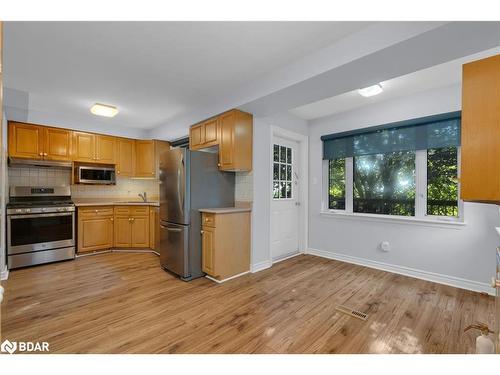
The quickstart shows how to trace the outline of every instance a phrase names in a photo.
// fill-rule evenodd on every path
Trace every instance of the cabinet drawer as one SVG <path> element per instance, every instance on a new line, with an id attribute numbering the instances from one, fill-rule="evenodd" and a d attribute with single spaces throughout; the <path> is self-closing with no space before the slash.
<path id="1" fill-rule="evenodd" d="M 202 213 L 202 225 L 206 226 L 215 227 L 215 214 L 211 213 Z"/>
<path id="2" fill-rule="evenodd" d="M 116 206 L 115 205 L 114 210 L 115 215 L 122 215 L 129 216 L 130 214 L 130 210 L 129 206 Z"/>
<path id="3" fill-rule="evenodd" d="M 95 206 L 91 207 L 82 207 L 78 209 L 79 216 L 82 218 L 102 217 L 107 216 L 113 216 L 113 208 L 109 206 Z"/>
<path id="4" fill-rule="evenodd" d="M 131 216 L 148 216 L 149 214 L 149 206 L 132 206 L 134 207 L 130 207 L 130 210 Z"/>

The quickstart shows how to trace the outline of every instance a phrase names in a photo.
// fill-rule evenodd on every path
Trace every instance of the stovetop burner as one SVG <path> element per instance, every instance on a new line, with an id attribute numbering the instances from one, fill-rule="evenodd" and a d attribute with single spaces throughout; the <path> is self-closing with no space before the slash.
<path id="1" fill-rule="evenodd" d="M 46 187 L 15 186 L 10 188 L 9 201 L 7 204 L 7 214 L 21 214 L 44 213 L 48 213 L 70 211 L 74 211 L 74 205 L 71 199 L 71 195 L 69 186 Z"/>

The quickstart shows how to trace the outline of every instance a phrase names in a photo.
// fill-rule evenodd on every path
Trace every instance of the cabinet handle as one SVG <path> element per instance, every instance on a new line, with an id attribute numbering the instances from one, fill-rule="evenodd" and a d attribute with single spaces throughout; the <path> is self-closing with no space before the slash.
<path id="1" fill-rule="evenodd" d="M 95 213 L 98 213 L 99 211 L 100 210 L 95 210 Z"/>
<path id="2" fill-rule="evenodd" d="M 218 163 L 217 166 L 220 167 L 221 165 L 221 163 Z"/>
<path id="3" fill-rule="evenodd" d="M 39 156 L 43 156 L 43 153 L 41 152 L 40 151 Z"/>
<path id="4" fill-rule="evenodd" d="M 114 218 L 110 218 L 110 221 L 114 221 Z"/>
<path id="5" fill-rule="evenodd" d="M 200 233 L 203 234 L 204 234 L 204 230 L 201 230 Z"/>
<path id="6" fill-rule="evenodd" d="M 49 154 L 47 153 L 45 153 L 42 155 L 46 156 Z"/>
<path id="7" fill-rule="evenodd" d="M 117 174 L 120 174 L 120 171 L 118 169 Z"/>

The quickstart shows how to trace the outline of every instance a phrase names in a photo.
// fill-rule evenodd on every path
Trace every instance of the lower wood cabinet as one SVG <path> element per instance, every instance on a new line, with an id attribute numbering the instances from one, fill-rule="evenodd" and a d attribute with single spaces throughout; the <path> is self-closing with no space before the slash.
<path id="1" fill-rule="evenodd" d="M 150 228 L 149 230 L 150 234 L 150 238 L 149 240 L 151 249 L 156 251 L 159 252 L 159 243 L 160 235 L 159 228 L 160 230 L 159 221 L 159 207 L 155 207 L 151 206 L 150 209 L 149 215 L 150 219 Z"/>
<path id="2" fill-rule="evenodd" d="M 202 212 L 202 270 L 208 275 L 220 281 L 242 273 L 248 272 L 250 268 L 250 211 L 234 212 L 215 213 L 207 212 Z"/>
<path id="3" fill-rule="evenodd" d="M 78 229 L 77 233 L 78 241 L 78 253 L 82 253 L 115 248 L 149 248 L 151 235 L 150 230 L 150 207 L 146 205 L 142 206 L 100 206 L 78 207 Z"/>
<path id="4" fill-rule="evenodd" d="M 150 245 L 150 227 L 149 206 L 115 206 L 114 211 L 115 230 L 114 237 L 114 247 L 121 248 L 148 248 Z"/>
<path id="5" fill-rule="evenodd" d="M 113 244 L 114 223 L 113 210 L 113 206 L 95 206 L 91 207 L 82 207 L 78 209 L 78 253 L 81 253 L 112 248 Z"/>

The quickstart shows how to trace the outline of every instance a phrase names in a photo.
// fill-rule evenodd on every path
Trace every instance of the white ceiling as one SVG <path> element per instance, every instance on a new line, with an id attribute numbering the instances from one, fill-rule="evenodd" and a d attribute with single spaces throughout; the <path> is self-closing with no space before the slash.
<path id="1" fill-rule="evenodd" d="M 4 22 L 4 84 L 6 91 L 7 116 L 25 113 L 27 120 L 41 113 L 54 124 L 71 127 L 87 125 L 94 129 L 106 128 L 106 132 L 119 133 L 121 128 L 144 129 L 153 128 L 213 99 L 219 93 L 226 93 L 254 79 L 337 41 L 365 27 L 369 23 L 357 22 Z M 89 109 L 94 101 L 117 106 L 120 112 L 114 119 L 103 119 L 90 114 Z"/>
<path id="2" fill-rule="evenodd" d="M 441 64 L 392 79 L 381 82 L 384 91 L 379 95 L 371 97 L 363 97 L 355 90 L 292 109 L 289 112 L 298 117 L 308 120 L 331 115 L 391 99 L 429 90 L 461 83 L 462 77 L 462 65 L 465 63 L 498 54 L 500 53 L 500 47 L 498 47 L 475 54 Z"/>

